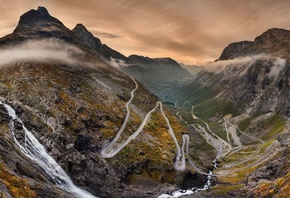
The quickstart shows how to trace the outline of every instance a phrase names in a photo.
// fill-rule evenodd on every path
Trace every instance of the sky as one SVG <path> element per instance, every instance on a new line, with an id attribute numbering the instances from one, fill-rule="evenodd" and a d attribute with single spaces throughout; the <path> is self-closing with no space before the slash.
<path id="1" fill-rule="evenodd" d="M 254 38 L 271 28 L 279 28 L 290 29 L 290 2 L 287 0 L 81 0 L 0 0 L 0 37 L 4 36 L 12 32 L 15 28 L 21 15 L 29 10 L 42 6 L 46 7 L 51 15 L 57 18 L 64 23 L 64 25 L 72 30 L 77 23 L 81 23 L 105 44 L 127 56 L 134 54 L 146 56 L 154 58 L 159 57 L 170 57 L 179 62 L 190 65 L 195 64 L 200 64 L 217 59 L 220 55 L 225 47 L 230 43 L 245 40 L 254 40 Z"/>

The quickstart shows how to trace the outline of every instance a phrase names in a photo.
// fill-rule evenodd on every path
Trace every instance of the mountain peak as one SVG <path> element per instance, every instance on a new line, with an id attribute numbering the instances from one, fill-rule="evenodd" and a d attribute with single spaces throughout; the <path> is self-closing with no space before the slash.
<path id="1" fill-rule="evenodd" d="M 33 9 L 27 12 L 21 16 L 18 24 L 16 28 L 13 33 L 25 33 L 30 32 L 39 31 L 44 29 L 44 31 L 48 30 L 50 29 L 48 28 L 53 26 L 59 28 L 64 28 L 65 26 L 57 19 L 51 16 L 45 7 L 38 7 L 37 11 Z"/>
<path id="2" fill-rule="evenodd" d="M 37 10 L 35 11 L 37 11 L 43 15 L 49 15 L 49 14 L 46 8 L 41 6 L 39 6 Z"/>
<path id="3" fill-rule="evenodd" d="M 102 44 L 100 40 L 100 39 L 97 38 L 89 31 L 87 29 L 83 24 L 80 23 L 75 26 L 72 31 L 76 37 L 77 36 L 80 40 L 82 40 L 84 44 L 89 47 L 94 49 L 99 53 L 101 52 Z"/>
<path id="4" fill-rule="evenodd" d="M 82 34 L 82 36 L 87 35 L 85 36 L 93 37 L 92 33 L 87 30 L 87 29 L 83 24 L 79 23 L 71 30 L 75 33 L 78 34 Z"/>
<path id="5" fill-rule="evenodd" d="M 88 31 L 86 27 L 81 23 L 78 23 L 73 30 L 76 29 L 78 29 Z"/>

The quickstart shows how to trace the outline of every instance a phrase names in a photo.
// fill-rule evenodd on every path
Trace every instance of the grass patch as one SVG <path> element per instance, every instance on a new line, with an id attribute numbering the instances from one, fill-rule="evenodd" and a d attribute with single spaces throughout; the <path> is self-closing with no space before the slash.
<path id="1" fill-rule="evenodd" d="M 261 154 L 265 152 L 266 148 L 270 147 L 270 146 L 277 140 L 273 139 L 269 141 L 264 143 L 261 148 L 258 154 Z"/>
<path id="2" fill-rule="evenodd" d="M 230 174 L 226 175 L 222 177 L 219 177 L 219 181 L 224 183 L 233 184 L 237 184 L 241 182 L 245 179 L 246 179 L 247 175 L 248 175 L 254 171 L 258 168 L 258 166 L 254 166 L 246 169 L 239 170 Z"/>
<path id="3" fill-rule="evenodd" d="M 1 165 L 0 176 L 1 183 L 2 181 L 8 189 L 12 196 L 18 198 L 27 197 L 31 198 L 36 197 L 36 193 L 30 189 L 30 186 L 27 180 L 17 177 L 8 172 L 5 168 L 4 165 Z"/>
<path id="4" fill-rule="evenodd" d="M 271 128 L 271 130 L 260 139 L 267 140 L 284 131 L 285 127 L 285 121 L 278 115 L 276 114 L 271 118 L 270 119 L 266 125 L 267 128 Z"/>
<path id="5" fill-rule="evenodd" d="M 239 184 L 237 185 L 224 185 L 226 186 L 221 185 L 217 185 L 212 188 L 212 190 L 213 194 L 222 195 L 224 195 L 231 191 L 238 190 L 244 187 L 244 185 L 243 184 Z"/>
<path id="6" fill-rule="evenodd" d="M 238 128 L 242 131 L 244 131 L 248 128 L 251 123 L 252 118 L 247 118 L 245 119 L 238 124 Z"/>
<path id="7" fill-rule="evenodd" d="M 212 131 L 213 132 L 221 138 L 225 140 L 226 142 L 227 140 L 227 134 L 224 128 L 223 129 L 223 124 L 221 124 L 216 122 L 212 122 L 208 124 L 210 125 L 209 126 Z"/>

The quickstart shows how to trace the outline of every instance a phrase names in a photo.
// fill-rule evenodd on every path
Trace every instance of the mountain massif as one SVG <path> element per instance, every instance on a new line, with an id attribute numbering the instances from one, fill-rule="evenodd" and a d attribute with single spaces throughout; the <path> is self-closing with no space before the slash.
<path id="1" fill-rule="evenodd" d="M 145 86 L 109 63 L 113 58 L 127 58 L 103 44 L 83 27 L 80 23 L 72 30 L 67 29 L 58 19 L 51 16 L 45 8 L 41 7 L 23 14 L 14 32 L 0 39 L 1 62 L 0 67 L 0 189 L 1 197 L 85 197 L 89 196 L 102 197 L 155 197 L 164 192 L 169 192 L 187 183 L 188 177 L 192 175 L 198 178 L 196 182 L 202 185 L 206 178 L 197 174 L 194 170 L 177 171 L 174 167 L 175 155 L 175 145 L 181 145 L 182 139 L 182 132 L 186 130 L 178 121 L 158 100 Z M 177 64 L 171 59 L 160 59 L 155 61 L 162 67 L 168 64 Z M 175 131 L 171 136 L 168 130 L 169 126 Z"/>

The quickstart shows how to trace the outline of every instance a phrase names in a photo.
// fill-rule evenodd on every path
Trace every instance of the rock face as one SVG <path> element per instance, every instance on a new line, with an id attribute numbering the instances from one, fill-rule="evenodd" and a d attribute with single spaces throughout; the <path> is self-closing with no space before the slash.
<path id="1" fill-rule="evenodd" d="M 230 44 L 225 48 L 220 57 L 219 60 L 226 60 L 233 59 L 239 57 L 244 57 L 248 55 L 252 56 L 256 54 L 268 54 L 273 56 L 277 56 L 281 58 L 289 58 L 289 50 L 290 44 L 289 40 L 290 36 L 290 31 L 283 29 L 273 28 L 268 30 L 261 35 L 257 37 L 256 37 L 254 41 L 246 41 L 238 42 Z"/>
<path id="2" fill-rule="evenodd" d="M 251 48 L 253 47 L 254 43 L 255 42 L 249 41 L 241 41 L 243 42 L 232 43 L 227 46 L 223 51 L 219 59 L 220 60 L 226 60 L 231 59 L 242 56 L 246 55 Z"/>
<path id="3" fill-rule="evenodd" d="M 38 31 L 40 33 L 51 32 L 55 32 L 60 31 L 58 32 L 63 32 L 64 30 L 69 31 L 59 20 L 49 15 L 48 11 L 43 7 L 38 7 L 38 9 L 36 10 L 31 10 L 20 17 L 20 20 L 16 28 L 13 33 L 16 34 L 22 34 L 27 32 L 31 32 L 31 28 L 32 24 L 34 26 L 34 30 Z"/>
<path id="4" fill-rule="evenodd" d="M 160 112 L 156 111 L 143 131 L 141 135 L 137 136 L 128 146 L 113 158 L 107 159 L 102 158 L 99 153 L 104 143 L 112 140 L 122 123 L 126 114 L 125 105 L 131 96 L 131 92 L 135 87 L 133 80 L 127 75 L 103 61 L 103 57 L 116 52 L 104 45 L 80 24 L 71 31 L 64 26 L 60 21 L 50 15 L 45 8 L 40 7 L 36 10 L 31 10 L 22 16 L 18 25 L 13 33 L 0 39 L 0 45 L 17 49 L 18 44 L 25 44 L 25 41 L 37 41 L 45 39 L 55 39 L 52 41 L 72 46 L 75 51 L 66 51 L 68 60 L 62 62 L 52 59 L 41 61 L 32 59 L 9 63 L 0 67 L 0 100 L 12 106 L 25 125 L 44 146 L 50 155 L 57 161 L 73 180 L 75 184 L 97 196 L 104 197 L 155 197 L 161 192 L 171 191 L 186 181 L 186 174 L 197 174 L 189 170 L 181 173 L 174 170 L 173 163 L 175 156 L 174 142 L 168 134 L 167 126 Z M 42 170 L 19 152 L 18 147 L 14 144 L 9 125 L 10 118 L 1 104 L 0 107 L 0 190 L 5 197 L 73 197 L 69 193 L 57 188 Z M 139 86 L 130 107 L 131 113 L 126 129 L 122 135 L 119 144 L 123 141 L 137 129 L 146 115 L 156 104 L 157 98 L 138 82 Z M 181 133 L 184 129 L 178 122 L 175 117 L 165 110 L 170 121 L 175 130 L 178 141 L 181 141 Z M 158 60 L 161 65 L 173 60 Z M 61 52 L 58 46 L 50 46 L 54 50 Z M 20 130 L 18 138 L 24 139 Z M 160 157 L 160 148 L 163 152 Z"/>

